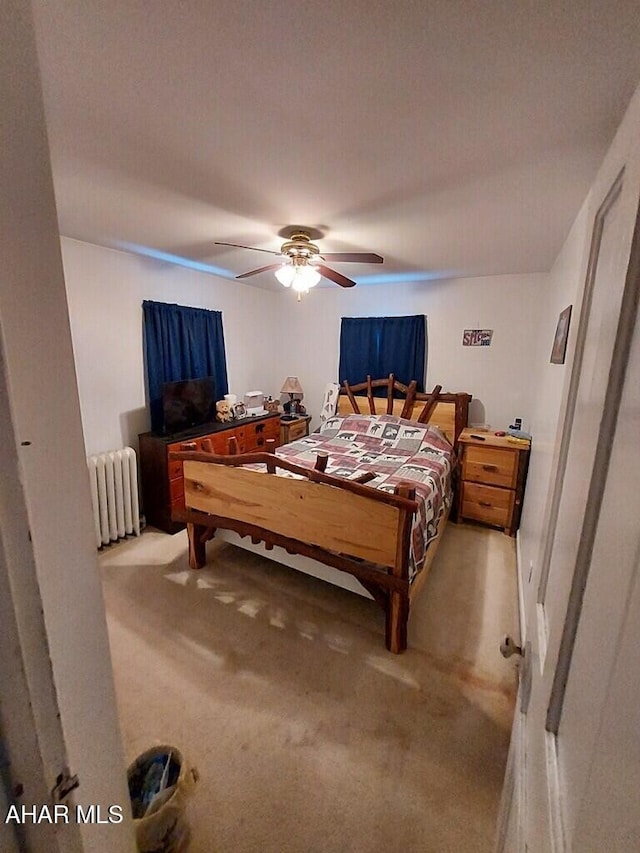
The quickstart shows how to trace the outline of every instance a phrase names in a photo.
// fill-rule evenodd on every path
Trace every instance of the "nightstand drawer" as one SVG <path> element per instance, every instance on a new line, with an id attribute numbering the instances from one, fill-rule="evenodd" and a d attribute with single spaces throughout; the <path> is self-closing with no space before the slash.
<path id="1" fill-rule="evenodd" d="M 300 420 L 302 421 L 292 423 L 289 427 L 288 436 L 290 442 L 294 441 L 307 435 L 307 431 L 308 429 L 306 420 Z"/>
<path id="2" fill-rule="evenodd" d="M 281 420 L 280 425 L 280 445 L 285 445 L 293 441 L 299 440 L 309 434 L 309 423 L 312 417 L 305 415 L 301 415 L 292 420 Z"/>
<path id="3" fill-rule="evenodd" d="M 462 517 L 472 519 L 491 525 L 506 527 L 510 524 L 514 498 L 514 491 L 467 482 L 463 482 L 462 499 Z"/>
<path id="4" fill-rule="evenodd" d="M 509 450 L 468 445 L 465 450 L 463 469 L 463 480 L 511 488 L 515 488 L 517 477 L 517 454 Z"/>

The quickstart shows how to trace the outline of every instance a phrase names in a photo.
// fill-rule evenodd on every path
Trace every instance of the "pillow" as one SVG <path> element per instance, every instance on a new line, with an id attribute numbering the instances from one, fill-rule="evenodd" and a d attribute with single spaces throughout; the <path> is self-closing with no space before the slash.
<path id="1" fill-rule="evenodd" d="M 335 415 L 337 408 L 339 396 L 339 384 L 335 383 L 328 383 L 325 388 L 322 407 L 320 415 L 320 430 L 324 423 Z"/>
<path id="2" fill-rule="evenodd" d="M 334 416 L 321 425 L 318 431 L 327 438 L 342 439 L 346 441 L 357 441 L 357 436 L 365 436 L 381 440 L 385 446 L 416 451 L 425 444 L 450 449 L 450 444 L 438 427 L 427 424 L 422 424 L 392 415 L 369 415 L 351 414 L 344 416 Z"/>

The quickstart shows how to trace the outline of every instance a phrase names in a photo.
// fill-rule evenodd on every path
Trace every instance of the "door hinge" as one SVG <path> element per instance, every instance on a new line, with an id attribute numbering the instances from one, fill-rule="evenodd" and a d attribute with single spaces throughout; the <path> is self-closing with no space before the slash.
<path id="1" fill-rule="evenodd" d="M 58 775 L 56 779 L 56 783 L 51 792 L 53 799 L 59 802 L 63 801 L 72 791 L 79 787 L 79 779 L 77 775 L 72 775 L 68 768 L 64 768 L 63 772 Z"/>

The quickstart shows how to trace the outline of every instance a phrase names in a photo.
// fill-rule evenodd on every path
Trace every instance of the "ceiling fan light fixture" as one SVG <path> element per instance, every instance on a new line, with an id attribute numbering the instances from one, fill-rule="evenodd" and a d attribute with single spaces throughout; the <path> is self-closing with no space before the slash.
<path id="1" fill-rule="evenodd" d="M 285 263 L 275 271 L 275 275 L 278 281 L 285 287 L 290 287 L 296 277 L 296 269 L 291 263 Z"/>
<path id="2" fill-rule="evenodd" d="M 292 285 L 294 289 L 304 293 L 319 283 L 321 276 L 319 272 L 311 266 L 297 267 L 295 278 Z"/>
<path id="3" fill-rule="evenodd" d="M 274 272 L 278 281 L 285 287 L 290 287 L 298 293 L 306 293 L 310 288 L 316 286 L 320 280 L 321 274 L 314 267 L 308 264 L 306 259 L 296 258 L 292 261 L 284 264 Z"/>
<path id="4" fill-rule="evenodd" d="M 279 251 L 224 242 L 216 244 L 270 253 L 283 259 L 281 263 L 274 263 L 237 275 L 236 279 L 243 279 L 273 270 L 277 280 L 286 288 L 291 288 L 297 292 L 299 301 L 302 294 L 319 283 L 321 276 L 342 287 L 349 288 L 355 285 L 356 281 L 327 265 L 327 261 L 339 263 L 383 263 L 383 257 L 371 252 L 356 252 L 320 253 L 319 247 L 311 241 L 311 236 L 323 237 L 319 229 L 302 230 L 298 227 L 287 226 L 278 233 L 289 238 L 282 245 Z"/>

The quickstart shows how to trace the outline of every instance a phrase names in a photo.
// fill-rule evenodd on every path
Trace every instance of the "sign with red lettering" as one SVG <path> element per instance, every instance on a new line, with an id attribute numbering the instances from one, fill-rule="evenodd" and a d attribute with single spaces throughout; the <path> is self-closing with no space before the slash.
<path id="1" fill-rule="evenodd" d="M 493 330 L 482 330 L 477 329 L 473 330 L 463 330 L 463 340 L 462 342 L 463 346 L 490 346 L 492 338 Z"/>

